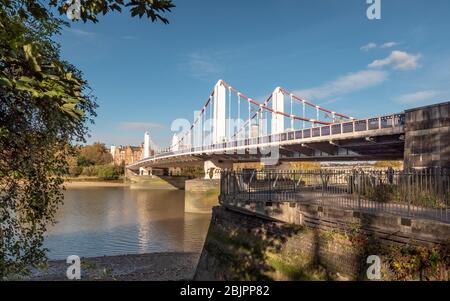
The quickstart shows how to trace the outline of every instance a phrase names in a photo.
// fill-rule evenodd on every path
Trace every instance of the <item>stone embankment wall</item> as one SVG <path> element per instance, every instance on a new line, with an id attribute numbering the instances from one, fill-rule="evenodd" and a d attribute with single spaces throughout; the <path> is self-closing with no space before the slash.
<path id="1" fill-rule="evenodd" d="M 229 206 L 214 207 L 210 226 L 205 244 L 194 279 L 202 280 L 367 280 L 367 270 L 372 264 L 366 261 L 371 254 L 380 257 L 381 280 L 426 280 L 431 279 L 450 280 L 450 246 L 448 241 L 450 228 L 447 224 L 421 220 L 407 220 L 385 216 L 374 216 L 311 206 L 303 206 L 280 204 L 268 206 L 266 215 L 261 215 L 251 211 L 251 204 L 244 208 Z M 278 221 L 270 217 L 270 212 L 278 216 Z"/>
<path id="2" fill-rule="evenodd" d="M 196 213 L 211 213 L 212 208 L 218 204 L 218 198 L 220 191 L 219 187 L 220 185 L 219 180 L 194 179 L 186 181 L 185 192 L 185 212 Z"/>
<path id="3" fill-rule="evenodd" d="M 181 189 L 181 190 L 185 189 L 185 183 L 189 178 L 181 176 L 138 176 L 134 175 L 132 176 L 128 176 L 127 178 L 131 184 L 131 188 L 135 187 L 139 188 L 158 189 Z"/>
<path id="4" fill-rule="evenodd" d="M 176 176 L 129 176 L 128 178 L 130 182 L 130 188 L 165 189 L 178 189 L 185 190 L 185 212 L 194 213 L 202 213 L 211 214 L 212 208 L 218 204 L 218 199 L 220 192 L 220 185 L 219 180 L 203 179 L 189 179 L 188 177 Z"/>

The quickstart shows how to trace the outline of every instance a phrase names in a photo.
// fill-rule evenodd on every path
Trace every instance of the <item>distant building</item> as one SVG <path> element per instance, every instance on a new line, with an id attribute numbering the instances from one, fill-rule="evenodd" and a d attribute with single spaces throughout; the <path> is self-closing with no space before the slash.
<path id="1" fill-rule="evenodd" d="M 114 145 L 110 147 L 110 151 L 113 158 L 114 165 L 121 165 L 123 164 L 128 165 L 140 160 L 154 155 L 155 153 L 154 149 L 154 145 L 151 140 L 149 132 L 145 132 L 144 137 L 144 143 L 138 146 L 133 146 L 129 145 L 127 146 L 116 146 Z"/>
<path id="2" fill-rule="evenodd" d="M 113 161 L 115 165 L 119 165 L 123 164 L 128 165 L 133 163 L 142 159 L 144 154 L 144 144 L 139 145 L 141 146 L 111 146 L 111 154 L 113 158 Z"/>

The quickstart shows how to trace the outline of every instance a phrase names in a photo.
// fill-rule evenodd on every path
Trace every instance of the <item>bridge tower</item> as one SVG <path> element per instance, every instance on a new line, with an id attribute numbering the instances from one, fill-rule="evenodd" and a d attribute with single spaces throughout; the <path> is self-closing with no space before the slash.
<path id="1" fill-rule="evenodd" d="M 150 156 L 151 146 L 151 142 L 150 135 L 148 131 L 147 130 L 144 134 L 144 147 L 142 155 L 143 160 L 145 158 L 151 157 Z M 150 175 L 151 173 L 151 168 L 147 168 L 141 167 L 139 169 L 139 175 Z"/>
<path id="2" fill-rule="evenodd" d="M 148 158 L 150 155 L 150 137 L 149 132 L 145 132 L 144 137 L 144 151 L 143 158 Z"/>
<path id="3" fill-rule="evenodd" d="M 213 107 L 213 121 L 212 119 L 213 127 L 213 131 L 212 136 L 213 140 L 212 143 L 218 143 L 223 142 L 226 137 L 226 89 L 224 85 L 222 80 L 219 80 L 216 84 L 214 88 Z"/>
<path id="4" fill-rule="evenodd" d="M 284 112 L 284 94 L 279 86 L 273 91 L 272 96 L 272 108 L 275 112 L 272 113 L 271 128 L 271 134 L 276 134 L 284 132 L 284 120 L 285 116 L 275 113 L 277 112 Z"/>
<path id="5" fill-rule="evenodd" d="M 177 134 L 174 134 L 172 138 L 172 145 L 171 147 L 172 151 L 178 151 L 179 149 L 179 142 L 180 144 L 179 138 Z"/>

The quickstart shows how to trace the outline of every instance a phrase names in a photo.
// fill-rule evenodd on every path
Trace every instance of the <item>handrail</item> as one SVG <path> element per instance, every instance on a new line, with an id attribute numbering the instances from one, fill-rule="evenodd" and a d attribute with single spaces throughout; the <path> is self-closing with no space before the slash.
<path id="1" fill-rule="evenodd" d="M 268 142 L 261 142 L 267 140 L 271 142 L 279 142 L 291 140 L 306 139 L 304 134 L 309 132 L 309 138 L 328 136 L 332 136 L 372 130 L 377 130 L 400 127 L 404 126 L 405 113 L 399 113 L 364 119 L 357 119 L 340 123 L 334 123 L 329 125 L 325 125 L 296 130 L 280 133 L 261 136 L 253 138 L 246 138 L 229 141 L 221 143 L 212 144 L 182 149 L 177 151 L 171 151 L 159 153 L 149 157 L 140 160 L 127 166 L 131 167 L 152 159 L 156 159 L 174 155 L 192 152 L 213 150 L 217 149 L 219 145 L 223 146 L 219 148 L 226 148 L 229 143 L 235 144 L 234 148 L 238 146 L 247 146 L 256 145 Z M 351 130 L 344 129 L 344 125 L 351 125 Z M 285 135 L 285 139 L 278 139 L 283 135 Z M 334 131 L 333 128 L 339 128 L 338 132 Z M 329 129 L 328 134 L 322 134 L 328 130 L 323 129 Z M 295 138 L 288 139 L 293 136 Z M 255 141 L 257 143 L 249 143 Z M 299 137 L 297 139 L 297 133 Z"/>

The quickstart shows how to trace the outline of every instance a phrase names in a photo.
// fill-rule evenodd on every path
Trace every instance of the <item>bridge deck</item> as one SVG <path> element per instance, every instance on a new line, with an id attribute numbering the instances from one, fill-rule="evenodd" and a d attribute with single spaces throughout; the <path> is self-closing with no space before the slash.
<path id="1" fill-rule="evenodd" d="M 290 160 L 322 157 L 326 159 L 339 159 L 346 160 L 355 158 L 366 159 L 398 159 L 403 157 L 403 149 L 404 141 L 398 138 L 404 133 L 404 113 L 384 116 L 322 126 L 251 138 L 247 138 L 215 144 L 190 147 L 175 151 L 166 151 L 144 159 L 127 166 L 128 169 L 136 170 L 142 167 L 162 166 L 166 164 L 185 163 L 207 160 L 211 158 L 220 156 L 238 162 L 250 161 L 273 155 L 271 148 L 280 148 L 279 158 Z M 394 137 L 388 141 L 384 139 L 368 139 L 375 137 Z"/>

